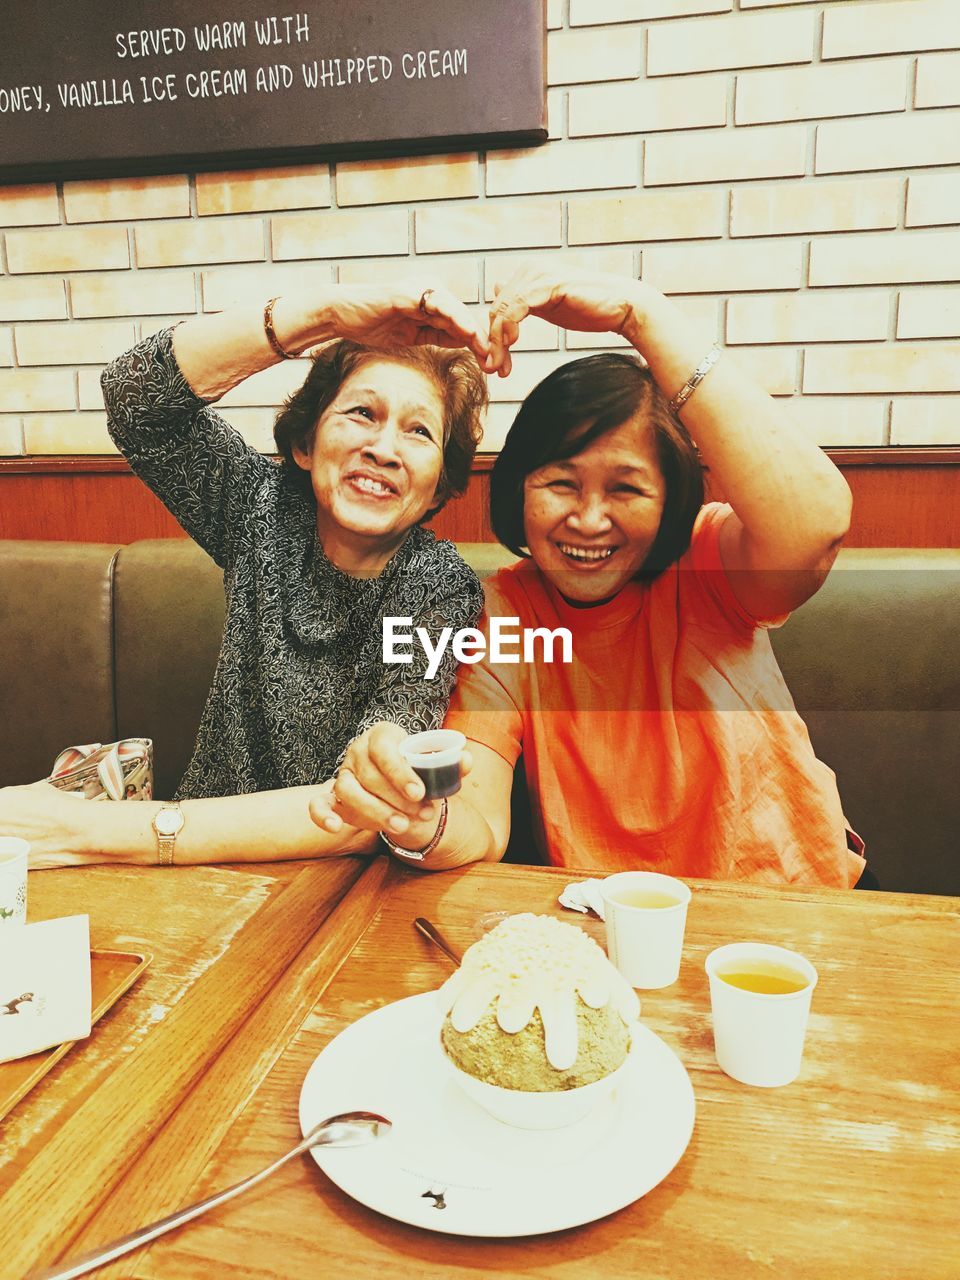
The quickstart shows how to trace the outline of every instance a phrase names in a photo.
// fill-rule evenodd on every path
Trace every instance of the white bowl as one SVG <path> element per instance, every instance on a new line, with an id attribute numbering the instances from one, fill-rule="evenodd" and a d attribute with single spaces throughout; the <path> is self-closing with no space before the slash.
<path id="1" fill-rule="evenodd" d="M 463 1092 L 497 1120 L 516 1128 L 532 1130 L 548 1130 L 569 1126 L 583 1119 L 612 1094 L 629 1061 L 629 1052 L 623 1064 L 612 1073 L 592 1083 L 567 1090 L 541 1091 L 536 1092 L 505 1088 L 487 1083 L 461 1070 L 448 1056 L 441 1044 L 441 1055 L 451 1075 Z"/>

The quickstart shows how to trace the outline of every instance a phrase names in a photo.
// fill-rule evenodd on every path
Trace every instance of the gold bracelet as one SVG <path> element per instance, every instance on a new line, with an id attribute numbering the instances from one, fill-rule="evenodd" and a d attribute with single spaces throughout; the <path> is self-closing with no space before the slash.
<path id="1" fill-rule="evenodd" d="M 423 860 L 439 845 L 445 830 L 448 814 L 448 798 L 442 797 L 440 818 L 437 830 L 426 846 L 419 850 L 407 849 L 394 843 L 383 831 L 379 832 L 380 837 L 393 854 L 401 858 L 418 862 Z"/>
<path id="2" fill-rule="evenodd" d="M 715 342 L 707 354 L 701 361 L 689 378 L 675 395 L 669 401 L 670 408 L 677 412 L 686 402 L 719 359 L 722 352 L 719 342 Z"/>
<path id="3" fill-rule="evenodd" d="M 297 357 L 300 353 L 296 351 L 288 351 L 281 344 L 275 332 L 273 320 L 273 310 L 275 303 L 279 300 L 277 296 L 268 301 L 264 308 L 263 319 L 264 332 L 274 352 L 283 359 L 292 359 Z"/>

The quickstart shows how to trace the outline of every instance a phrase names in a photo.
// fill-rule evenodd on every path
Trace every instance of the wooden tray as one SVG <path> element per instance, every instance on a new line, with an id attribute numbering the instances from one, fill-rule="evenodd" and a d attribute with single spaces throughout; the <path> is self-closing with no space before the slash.
<path id="1" fill-rule="evenodd" d="M 152 960 L 152 954 L 93 950 L 91 956 L 92 1026 L 131 987 Z M 71 1041 L 59 1045 L 52 1049 L 10 1062 L 0 1063 L 0 1118 L 6 1115 L 70 1049 L 77 1041 Z"/>

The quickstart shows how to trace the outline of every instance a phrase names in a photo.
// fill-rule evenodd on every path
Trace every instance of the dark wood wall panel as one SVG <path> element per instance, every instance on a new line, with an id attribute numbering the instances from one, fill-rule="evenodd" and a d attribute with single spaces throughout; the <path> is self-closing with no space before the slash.
<path id="1" fill-rule="evenodd" d="M 7 538 L 127 543 L 141 539 L 186 536 L 175 520 L 147 488 L 129 472 L 89 473 L 66 470 L 47 474 L 0 472 L 0 537 Z"/>
<path id="2" fill-rule="evenodd" d="M 127 543 L 138 539 L 185 536 L 175 521 L 120 459 L 0 460 L 0 537 L 7 538 Z M 913 450 L 891 462 L 888 451 L 838 451 L 834 458 L 848 480 L 854 496 L 854 520 L 847 546 L 960 547 L 960 450 Z M 487 513 L 490 459 L 482 458 L 478 462 L 466 496 L 449 504 L 432 524 L 438 535 L 461 541 L 493 541 Z"/>
<path id="3" fill-rule="evenodd" d="M 854 526 L 845 544 L 851 546 L 960 547 L 960 466 L 877 466 L 857 468 L 842 468 L 852 491 L 854 502 Z"/>

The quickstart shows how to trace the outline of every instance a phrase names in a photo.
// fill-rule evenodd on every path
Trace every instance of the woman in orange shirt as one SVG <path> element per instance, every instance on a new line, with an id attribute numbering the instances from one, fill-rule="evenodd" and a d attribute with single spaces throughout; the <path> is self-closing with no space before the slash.
<path id="1" fill-rule="evenodd" d="M 617 332 L 643 356 L 603 354 L 571 362 L 545 379 L 524 402 L 491 476 L 491 513 L 499 540 L 525 558 L 487 583 L 486 619 L 515 618 L 519 627 L 569 631 L 573 661 L 546 660 L 542 643 L 534 660 L 481 658 L 463 666 L 447 722 L 470 738 L 470 768 L 461 791 L 449 801 L 423 803 L 423 786 L 398 753 L 403 730 L 382 722 L 351 744 L 330 800 L 313 802 L 313 819 L 333 832 L 343 824 L 379 831 L 395 854 L 433 870 L 502 857 L 508 841 L 512 771 L 522 751 L 538 844 L 549 863 L 604 871 L 643 867 L 680 875 L 850 887 L 860 878 L 864 860 L 851 850 L 834 776 L 815 756 L 775 661 L 767 633 L 820 587 L 848 528 L 852 500 L 844 479 L 818 447 L 790 426 L 770 398 L 691 331 L 674 305 L 642 282 L 595 276 L 563 278 L 527 270 L 498 291 L 491 313 L 492 364 L 506 377 L 522 319 L 535 314 L 567 329 Z M 701 460 L 730 504 L 703 504 Z"/>

